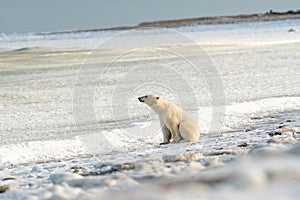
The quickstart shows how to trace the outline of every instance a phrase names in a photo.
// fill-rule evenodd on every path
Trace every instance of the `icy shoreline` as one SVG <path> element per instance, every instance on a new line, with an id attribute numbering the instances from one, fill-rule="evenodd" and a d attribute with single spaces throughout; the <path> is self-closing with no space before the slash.
<path id="1" fill-rule="evenodd" d="M 0 193 L 0 199 L 124 199 L 139 199 L 149 197 L 157 199 L 164 199 L 168 196 L 174 199 L 181 199 L 186 196 L 195 199 L 202 197 L 217 198 L 222 196 L 226 199 L 234 199 L 246 196 L 246 200 L 256 196 L 260 199 L 268 197 L 275 199 L 280 199 L 284 196 L 294 200 L 299 196 L 299 190 L 294 190 L 300 182 L 300 150 L 300 141 L 299 112 L 294 113 L 282 113 L 272 117 L 274 119 L 267 124 L 260 122 L 264 117 L 252 119 L 258 122 L 254 127 L 250 127 L 243 132 L 235 132 L 218 135 L 203 135 L 198 142 L 190 144 L 188 143 L 164 145 L 142 150 L 137 149 L 128 152 L 108 155 L 102 155 L 85 158 L 29 165 L 18 165 L 0 170 L 0 189 L 4 193 Z"/>
<path id="2" fill-rule="evenodd" d="M 150 196 L 160 199 L 170 198 L 175 199 L 208 197 L 215 198 L 224 197 L 230 199 L 250 197 L 267 198 L 274 195 L 279 199 L 285 195 L 291 198 L 298 198 L 299 172 L 299 113 L 300 108 L 299 49 L 300 36 L 298 31 L 290 32 L 291 27 L 295 30 L 299 27 L 299 19 L 294 20 L 220 25 L 210 25 L 179 27 L 175 29 L 143 30 L 122 33 L 120 38 L 113 32 L 48 35 L 2 35 L 0 39 L 1 46 L 0 81 L 0 192 L 0 199 L 141 199 Z M 188 110 L 198 120 L 202 134 L 199 142 L 158 146 L 162 136 L 157 118 L 137 101 L 137 97 L 152 92 L 156 93 Z M 222 130 L 207 134 L 215 121 L 220 122 Z M 222 113 L 213 119 L 212 110 L 217 107 L 225 108 Z M 216 89 L 227 98 L 211 98 Z M 188 61 L 199 61 L 193 66 Z"/>
<path id="3" fill-rule="evenodd" d="M 88 157 L 93 153 L 106 155 L 110 154 L 130 152 L 132 150 L 150 149 L 160 142 L 161 138 L 161 132 L 157 135 L 153 134 L 147 136 L 143 134 L 138 133 L 145 130 L 143 128 L 150 122 L 140 122 L 138 123 L 134 123 L 129 127 L 122 129 L 114 129 L 106 131 L 102 131 L 92 134 L 86 134 L 73 137 L 69 139 L 57 140 L 36 140 L 14 144 L 12 143 L 0 146 L 0 168 L 18 165 L 22 164 L 26 165 L 34 163 L 38 163 L 49 162 L 57 160 L 67 160 L 79 157 Z M 271 123 L 277 120 L 275 116 L 281 113 L 295 117 L 296 114 L 292 114 L 296 108 L 300 108 L 299 98 L 290 98 L 271 99 L 266 99 L 253 102 L 246 102 L 242 104 L 231 105 L 227 105 L 227 114 L 223 126 L 223 130 L 225 134 L 235 132 L 240 132 L 249 129 L 257 128 L 257 123 L 263 125 Z M 208 133 L 209 120 L 204 117 L 210 114 L 209 113 L 208 108 L 201 108 L 199 112 L 199 124 L 201 124 L 201 137 L 206 136 Z M 152 122 L 159 130 L 159 121 L 154 119 Z M 273 102 L 273 107 L 271 111 L 265 106 Z M 247 115 L 249 119 L 239 120 L 239 116 L 244 116 Z M 90 144 L 97 139 L 97 145 Z M 99 148 L 94 151 L 92 147 Z M 285 108 L 286 112 L 280 111 Z M 265 113 L 269 113 L 266 115 L 260 116 Z M 124 131 L 128 133 L 124 136 Z M 137 134 L 133 134 L 133 132 L 137 132 Z M 289 104 L 285 106 L 282 104 Z"/>

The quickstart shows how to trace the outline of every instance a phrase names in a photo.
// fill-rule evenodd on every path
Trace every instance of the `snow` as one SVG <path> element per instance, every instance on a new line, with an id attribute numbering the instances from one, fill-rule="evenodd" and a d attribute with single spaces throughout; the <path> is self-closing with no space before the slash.
<path id="1" fill-rule="evenodd" d="M 292 198 L 299 197 L 299 147 L 300 73 L 299 68 L 300 58 L 300 32 L 288 32 L 292 28 L 299 28 L 299 19 L 281 21 L 183 27 L 173 29 L 143 30 L 123 33 L 119 31 L 49 35 L 27 34 L 0 34 L 1 55 L 0 72 L 0 183 L 9 190 L 0 195 L 0 199 L 76 199 L 80 198 L 125 199 L 144 198 L 150 195 L 158 199 L 165 199 L 167 194 L 174 199 L 207 197 L 214 198 L 267 198 L 273 195 L 275 200 L 287 195 Z M 137 97 L 152 92 L 156 93 L 188 110 L 198 121 L 202 135 L 198 142 L 159 146 L 162 136 L 157 116 L 137 101 Z M 193 62 L 199 65 L 196 71 Z M 214 97 L 223 97 L 218 102 Z M 215 89 L 222 93 L 213 94 Z"/>

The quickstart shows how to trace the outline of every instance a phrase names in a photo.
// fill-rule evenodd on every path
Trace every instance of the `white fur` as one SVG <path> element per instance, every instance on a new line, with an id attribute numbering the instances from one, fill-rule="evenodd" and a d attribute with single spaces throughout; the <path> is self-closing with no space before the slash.
<path id="1" fill-rule="evenodd" d="M 185 111 L 174 104 L 166 101 L 155 95 L 152 94 L 137 98 L 142 102 L 146 104 L 154 110 L 159 116 L 161 128 L 163 133 L 164 139 L 162 145 L 170 142 L 172 138 L 174 143 L 183 142 L 193 142 L 198 140 L 200 136 L 199 128 L 195 120 Z"/>

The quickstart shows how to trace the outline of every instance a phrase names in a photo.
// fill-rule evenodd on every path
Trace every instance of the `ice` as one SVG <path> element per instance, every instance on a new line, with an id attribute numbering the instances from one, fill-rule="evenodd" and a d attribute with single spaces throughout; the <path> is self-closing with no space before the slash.
<path id="1" fill-rule="evenodd" d="M 12 164 L 34 162 L 68 158 L 80 155 L 99 153 L 124 152 L 140 148 L 139 143 L 145 143 L 150 148 L 162 140 L 157 116 L 138 103 L 135 97 L 150 92 L 154 92 L 179 105 L 183 103 L 198 121 L 202 134 L 226 132 L 242 130 L 259 121 L 270 120 L 270 116 L 280 112 L 299 110 L 299 55 L 299 32 L 291 33 L 287 31 L 290 27 L 297 27 L 299 20 L 287 20 L 270 22 L 256 22 L 226 25 L 207 25 L 175 28 L 174 31 L 193 39 L 197 42 L 187 45 L 174 43 L 174 50 L 178 44 L 186 59 L 192 59 L 199 49 L 189 45 L 203 44 L 199 47 L 214 65 L 208 67 L 216 67 L 222 81 L 226 101 L 222 102 L 225 109 L 224 119 L 220 118 L 222 129 L 214 130 L 212 123 L 213 106 L 211 102 L 211 96 L 206 80 L 215 77 L 199 77 L 186 63 L 172 55 L 155 51 L 155 49 L 144 49 L 121 57 L 114 67 L 108 69 L 101 80 L 96 76 L 100 66 L 104 66 L 121 51 L 110 51 L 106 49 L 95 50 L 90 57 L 86 57 L 91 44 L 98 45 L 108 38 L 121 33 L 117 31 L 47 35 L 28 34 L 22 35 L 1 35 L 1 48 L 19 49 L 14 52 L 18 61 L 10 62 L 10 54 L 3 53 L 1 88 L 1 128 L 0 155 L 1 163 Z M 133 92 L 127 101 L 112 106 L 116 86 L 120 87 L 117 95 L 127 95 L 133 87 L 138 86 L 152 73 L 152 69 L 132 68 L 140 63 L 151 64 L 162 63 L 172 69 L 178 70 L 182 75 L 182 80 L 188 82 L 199 105 L 195 105 L 188 96 L 179 99 L 170 90 L 174 77 L 168 77 L 164 83 L 170 88 L 163 88 L 159 86 L 147 85 Z M 85 67 L 83 59 L 89 64 L 98 66 L 87 70 L 83 76 L 84 89 L 93 88 L 95 84 L 103 84 L 94 88 L 95 92 L 91 103 L 97 122 L 91 125 L 89 121 L 91 115 L 85 105 L 79 105 L 79 114 L 74 113 L 74 84 L 79 69 Z M 168 34 L 174 35 L 172 31 L 157 30 L 153 31 L 140 30 L 126 36 L 127 43 L 141 41 L 147 38 L 157 38 L 156 45 L 164 44 L 157 39 L 167 38 Z M 122 83 L 120 76 L 135 73 L 135 79 Z M 74 123 L 74 115 L 80 115 L 82 121 L 88 120 L 81 125 Z M 180 84 L 175 85 L 182 91 L 187 89 Z M 41 60 L 33 57 L 40 56 Z M 255 120 L 258 116 L 262 120 Z M 54 146 L 58 151 L 53 151 Z"/>
<path id="2" fill-rule="evenodd" d="M 126 152 L 135 149 L 139 149 L 143 147 L 147 144 L 148 148 L 153 148 L 155 144 L 159 144 L 162 140 L 162 135 L 159 128 L 159 121 L 156 119 L 152 124 L 146 123 L 133 123 L 130 127 L 123 129 L 117 129 L 79 136 L 67 140 L 49 141 L 35 141 L 10 145 L 10 144 L 0 146 L 0 160 L 2 165 L 14 165 L 22 163 L 44 162 L 50 160 L 68 159 L 92 154 L 106 154 L 114 152 Z M 224 132 L 231 132 L 237 130 L 243 130 L 250 125 L 256 123 L 257 120 L 252 119 L 258 116 L 271 115 L 279 112 L 288 111 L 295 109 L 300 109 L 300 98 L 284 97 L 286 98 L 275 98 L 267 99 L 251 102 L 246 102 L 226 106 L 226 117 L 224 123 Z M 202 135 L 208 134 L 209 127 L 204 125 L 209 125 L 209 118 L 204 118 L 209 115 L 209 109 L 200 108 L 199 115 L 200 117 L 199 122 Z M 154 123 L 156 128 L 153 130 L 153 124 Z"/>
<path id="3" fill-rule="evenodd" d="M 116 31 L 64 34 L 0 34 L 0 41 L 0 119 L 0 180 L 1 190 L 0 199 L 98 199 L 142 199 L 150 195 L 156 199 L 209 198 L 223 198 L 228 199 L 254 197 L 267 199 L 272 193 L 275 198 L 298 197 L 299 173 L 299 150 L 300 70 L 300 37 L 299 32 L 289 32 L 290 28 L 299 29 L 299 19 L 279 21 L 181 27 L 167 31 L 163 29 L 151 31 L 141 30 L 128 34 L 107 45 L 100 46 L 123 32 Z M 198 120 L 201 132 L 200 141 L 193 143 L 159 145 L 162 139 L 158 117 L 137 101 L 137 96 L 155 93 L 176 104 L 182 106 Z M 214 83 L 221 80 L 220 89 L 225 95 L 221 102 L 213 102 L 211 89 L 216 89 Z M 200 57 L 203 62 L 199 62 L 202 73 L 197 73 L 182 57 L 193 62 Z M 223 129 L 217 129 L 212 122 L 217 120 L 211 116 L 216 109 L 221 115 L 217 117 Z M 142 82 L 157 77 L 158 69 L 164 79 Z M 172 42 L 172 37 L 177 34 L 186 39 Z M 76 85 L 82 86 L 83 90 L 75 95 Z M 75 98 L 84 98 L 83 104 L 76 104 Z M 139 43 L 151 45 L 144 48 L 135 48 Z M 92 91 L 90 95 L 85 95 L 84 91 Z M 121 101 L 116 98 L 127 97 Z M 179 58 L 174 52 L 180 53 Z"/>
<path id="4" fill-rule="evenodd" d="M 1 150 L 0 157 L 1 165 L 14 165 L 24 163 L 44 162 L 45 161 L 57 160 L 77 157 L 78 156 L 88 154 L 82 143 L 78 138 L 75 138 L 70 140 L 48 141 L 35 141 L 23 143 L 12 145 L 4 145 L 0 146 L 0 152 Z"/>

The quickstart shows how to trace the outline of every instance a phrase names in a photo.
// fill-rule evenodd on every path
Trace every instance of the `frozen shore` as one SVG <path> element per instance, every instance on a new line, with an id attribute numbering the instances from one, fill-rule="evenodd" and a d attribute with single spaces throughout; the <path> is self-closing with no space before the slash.
<path id="1" fill-rule="evenodd" d="M 155 199 L 198 199 L 202 198 L 217 199 L 268 199 L 298 198 L 300 177 L 299 166 L 300 86 L 300 46 L 299 19 L 290 20 L 228 24 L 182 26 L 172 29 L 157 29 L 122 31 L 85 32 L 58 34 L 0 34 L 0 133 L 0 199 L 145 199 L 151 197 Z M 198 142 L 158 146 L 162 136 L 157 117 L 137 101 L 137 97 L 150 93 L 156 93 L 188 110 L 198 121 L 202 134 Z M 213 115 L 214 108 L 220 108 L 220 115 Z M 222 98 L 213 98 L 215 90 Z M 213 131 L 215 121 L 220 127 Z"/>
<path id="2" fill-rule="evenodd" d="M 300 123 L 299 112 L 295 113 L 285 113 L 272 116 L 267 124 L 259 122 L 265 117 L 253 119 L 257 125 L 248 128 L 242 132 L 225 133 L 221 135 L 205 135 L 196 143 L 173 144 L 158 146 L 144 150 L 139 149 L 125 153 L 105 155 L 96 155 L 85 158 L 79 158 L 66 161 L 57 161 L 38 164 L 20 165 L 0 168 L 0 199 L 129 199 L 180 199 L 188 197 L 192 199 L 206 198 L 213 199 L 241 199 L 263 199 L 267 198 L 278 199 L 286 198 L 295 199 L 299 198 L 300 170 Z"/>

